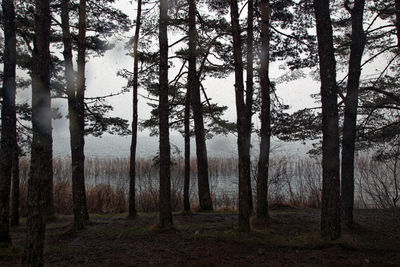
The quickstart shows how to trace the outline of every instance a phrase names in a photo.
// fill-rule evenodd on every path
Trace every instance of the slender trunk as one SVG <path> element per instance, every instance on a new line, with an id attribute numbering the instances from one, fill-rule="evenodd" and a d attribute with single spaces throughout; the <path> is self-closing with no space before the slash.
<path id="1" fill-rule="evenodd" d="M 334 240 L 340 237 L 341 232 L 340 215 L 340 188 L 339 165 L 339 145 L 338 114 L 337 97 L 338 91 L 336 83 L 336 65 L 333 44 L 333 34 L 330 16 L 329 4 L 329 0 L 314 0 L 314 6 L 316 21 L 319 57 L 321 84 L 322 116 L 322 130 L 323 134 L 322 147 L 322 165 L 323 173 L 321 223 L 321 236 L 326 239 Z"/>
<path id="2" fill-rule="evenodd" d="M 269 159 L 270 150 L 271 124 L 270 102 L 271 104 L 270 93 L 269 66 L 269 58 L 270 18 L 270 7 L 269 0 L 262 0 L 260 4 L 261 14 L 260 29 L 261 27 L 260 70 L 259 70 L 261 93 L 261 103 L 262 101 L 260 119 L 261 124 L 260 135 L 261 138 L 260 147 L 257 178 L 257 217 L 261 219 L 269 219 L 268 200 L 268 181 Z"/>
<path id="3" fill-rule="evenodd" d="M 69 14 L 70 6 L 70 0 L 61 0 L 61 15 L 63 36 L 64 52 L 63 51 L 65 66 L 65 73 L 67 88 L 69 120 L 70 136 L 72 172 L 73 192 L 74 218 L 74 229 L 79 230 L 84 228 L 84 207 L 82 207 L 79 198 L 81 192 L 77 192 L 77 183 L 82 172 L 80 161 L 81 161 L 80 146 L 81 141 L 80 136 L 78 108 L 77 104 L 76 91 L 73 66 L 72 39 L 70 32 Z"/>
<path id="4" fill-rule="evenodd" d="M 130 174 L 129 197 L 129 211 L 128 218 L 136 218 L 137 214 L 135 202 L 136 194 L 135 195 L 136 163 L 136 151 L 137 139 L 138 117 L 138 55 L 138 49 L 139 37 L 141 22 L 141 17 L 142 1 L 138 0 L 136 25 L 133 51 L 134 51 L 133 90 L 133 106 L 132 129 L 132 134 L 130 156 L 130 169 L 129 174 Z"/>
<path id="5" fill-rule="evenodd" d="M 10 195 L 10 190 L 12 173 L 13 153 L 15 149 L 16 139 L 16 113 L 15 104 L 16 84 L 15 79 L 16 57 L 16 44 L 15 21 L 15 14 L 14 1 L 10 0 L 3 0 L 2 4 L 4 29 L 4 61 L 3 84 L 2 91 L 3 101 L 1 113 L 1 138 L 0 161 L 0 245 L 6 245 L 11 244 L 11 241 L 9 233 L 9 217 Z"/>
<path id="6" fill-rule="evenodd" d="M 84 120 L 85 114 L 84 100 L 85 88 L 85 68 L 86 46 L 86 0 L 80 0 L 79 9 L 79 27 L 78 44 L 77 67 L 77 76 L 75 100 L 76 122 L 74 133 L 73 142 L 73 147 L 71 147 L 72 161 L 73 166 L 72 177 L 74 212 L 74 229 L 79 230 L 84 228 L 85 221 L 89 220 L 86 204 L 85 179 L 84 174 L 84 163 L 85 159 L 84 152 L 84 128 L 85 124 Z"/>
<path id="7" fill-rule="evenodd" d="M 238 166 L 239 172 L 239 231 L 245 232 L 250 231 L 250 224 L 249 219 L 250 215 L 249 206 L 249 186 L 250 166 L 250 162 L 248 124 L 248 117 L 246 113 L 246 105 L 244 101 L 243 64 L 242 58 L 240 30 L 238 8 L 238 4 L 236 0 L 230 0 L 231 18 L 233 42 L 233 46 L 235 74 L 235 92 L 237 116 L 238 148 L 239 162 Z"/>
<path id="8" fill-rule="evenodd" d="M 190 185 L 190 124 L 191 92 L 189 87 L 188 85 L 185 101 L 184 127 L 184 137 L 185 153 L 184 182 L 184 210 L 185 212 L 189 212 L 191 208 L 190 205 L 190 197 L 189 193 Z"/>
<path id="9" fill-rule="evenodd" d="M 159 172 L 160 180 L 160 208 L 159 227 L 164 228 L 173 224 L 172 216 L 171 199 L 170 163 L 169 125 L 169 113 L 168 90 L 168 38 L 167 34 L 168 22 L 168 0 L 160 0 L 160 12 L 159 35 L 160 52 L 159 75 L 159 123 L 160 145 L 160 174 Z"/>
<path id="10" fill-rule="evenodd" d="M 196 26 L 196 0 L 188 0 L 189 6 L 189 52 L 188 83 L 188 87 L 191 92 L 192 100 L 193 114 L 195 126 L 196 153 L 197 159 L 198 183 L 198 187 L 200 210 L 213 210 L 213 206 L 210 193 L 207 150 L 203 117 L 203 108 L 200 93 L 200 84 L 196 69 L 196 61 L 197 57 L 196 46 L 196 37 L 197 33 Z"/>
<path id="11" fill-rule="evenodd" d="M 246 127 L 247 131 L 246 135 L 248 135 L 247 139 L 249 152 L 250 154 L 251 138 L 251 134 L 252 126 L 251 124 L 252 116 L 253 96 L 254 86 L 254 51 L 254 4 L 253 0 L 248 0 L 248 5 L 247 32 L 247 65 L 246 98 L 246 109 L 247 123 Z M 249 196 L 249 209 L 250 213 L 253 213 L 253 200 L 251 182 L 251 175 L 248 176 Z M 249 158 L 249 171 L 251 167 L 250 157 Z"/>
<path id="12" fill-rule="evenodd" d="M 350 227 L 353 223 L 354 193 L 354 167 L 355 157 L 356 125 L 358 102 L 359 87 L 361 70 L 361 64 L 362 56 L 365 44 L 365 37 L 363 29 L 363 17 L 365 0 L 356 0 L 351 11 L 352 25 L 352 37 L 349 66 L 347 89 L 347 94 L 345 100 L 345 109 L 343 133 L 342 147 L 341 190 L 343 217 L 345 223 Z"/>
<path id="13" fill-rule="evenodd" d="M 45 219 L 46 209 L 48 206 L 47 202 L 49 180 L 52 180 L 53 171 L 52 166 L 52 138 L 51 115 L 50 80 L 50 53 L 49 49 L 50 35 L 50 24 L 51 20 L 49 0 L 36 0 L 35 21 L 35 36 L 32 63 L 32 123 L 33 133 L 31 149 L 31 161 L 30 178 L 28 182 L 28 200 L 27 229 L 25 253 L 23 263 L 30 266 L 43 266 L 43 255 L 46 223 Z"/>
<path id="14" fill-rule="evenodd" d="M 12 176 L 12 181 L 11 202 L 11 220 L 10 222 L 11 226 L 18 226 L 19 224 L 19 215 L 20 199 L 19 188 L 20 184 L 19 173 L 19 148 L 17 142 L 15 144 L 15 149 L 13 155 Z"/>

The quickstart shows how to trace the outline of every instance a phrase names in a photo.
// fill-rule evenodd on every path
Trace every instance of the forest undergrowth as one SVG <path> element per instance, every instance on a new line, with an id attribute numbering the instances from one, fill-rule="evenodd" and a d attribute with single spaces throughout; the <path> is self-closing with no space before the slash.
<path id="1" fill-rule="evenodd" d="M 134 220 L 127 219 L 127 213 L 113 214 L 91 214 L 89 222 L 84 230 L 77 233 L 71 231 L 73 219 L 71 215 L 59 215 L 57 220 L 48 224 L 46 238 L 45 262 L 47 266 L 219 266 L 298 266 L 398 266 L 400 251 L 400 215 L 392 210 L 355 210 L 356 225 L 352 228 L 343 227 L 343 236 L 335 241 L 323 241 L 318 232 L 320 213 L 318 209 L 281 208 L 271 210 L 271 219 L 268 223 L 252 220 L 252 232 L 240 234 L 237 230 L 237 213 L 227 211 L 180 213 L 174 213 L 174 226 L 161 231 L 157 226 L 158 219 L 157 213 L 142 213 Z M 11 229 L 14 247 L 0 250 L 0 266 L 18 265 L 22 256 L 25 237 L 25 221 L 22 225 Z"/>

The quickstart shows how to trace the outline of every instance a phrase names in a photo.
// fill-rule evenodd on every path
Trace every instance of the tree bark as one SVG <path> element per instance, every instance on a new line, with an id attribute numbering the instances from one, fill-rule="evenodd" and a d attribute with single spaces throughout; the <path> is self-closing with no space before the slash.
<path id="1" fill-rule="evenodd" d="M 247 32 L 247 68 L 246 72 L 247 76 L 246 87 L 246 106 L 247 124 L 246 126 L 248 138 L 248 149 L 250 150 L 251 143 L 252 117 L 253 96 L 254 88 L 254 52 L 254 4 L 253 0 L 248 0 L 247 7 L 248 5 Z M 252 215 L 253 211 L 253 200 L 251 182 L 251 175 L 248 176 L 249 196 L 249 211 Z M 251 168 L 251 158 L 249 155 L 249 172 Z"/>
<path id="2" fill-rule="evenodd" d="M 190 162 L 190 126 L 191 104 L 191 89 L 188 83 L 185 99 L 185 103 L 184 126 L 184 142 L 185 150 L 184 154 L 185 159 L 184 174 L 184 192 L 183 196 L 184 200 L 183 201 L 184 211 L 186 212 L 190 212 L 191 207 L 190 206 L 190 195 L 189 191 L 190 187 L 190 167 L 191 169 Z"/>
<path id="3" fill-rule="evenodd" d="M 85 69 L 86 47 L 86 0 L 80 0 L 79 9 L 79 27 L 78 44 L 77 67 L 77 78 L 75 100 L 76 124 L 72 126 L 75 128 L 73 133 L 74 133 L 71 149 L 73 169 L 72 176 L 74 211 L 74 230 L 83 230 L 85 222 L 89 219 L 86 203 L 85 178 L 84 175 L 84 163 L 85 159 L 84 150 L 84 131 L 85 121 L 84 123 L 85 113 L 84 99 L 85 91 Z"/>
<path id="4" fill-rule="evenodd" d="M 345 100 L 345 109 L 343 133 L 342 148 L 342 163 L 341 174 L 342 178 L 341 189 L 343 216 L 345 224 L 349 226 L 353 225 L 354 191 L 354 169 L 355 155 L 356 129 L 358 102 L 359 87 L 361 71 L 361 64 L 362 56 L 365 44 L 365 37 L 363 29 L 363 17 L 365 0 L 354 0 L 354 6 L 351 10 L 352 28 L 352 36 L 347 87 L 347 94 Z"/>
<path id="5" fill-rule="evenodd" d="M 86 209 L 86 198 L 84 184 L 84 165 L 83 145 L 84 145 L 81 134 L 81 121 L 80 114 L 81 110 L 79 110 L 77 92 L 78 90 L 76 86 L 82 86 L 82 84 L 77 85 L 75 84 L 73 64 L 72 43 L 72 38 L 70 32 L 69 14 L 70 6 L 70 0 L 61 0 L 61 15 L 63 36 L 65 69 L 65 74 L 67 85 L 68 104 L 70 136 L 72 173 L 73 193 L 74 226 L 73 224 L 74 230 L 79 230 L 84 229 Z M 82 79 L 82 73 L 80 73 L 80 79 Z M 82 45 L 80 41 L 79 46 Z M 82 15 L 80 14 L 80 20 Z M 81 34 L 79 37 L 82 38 Z M 82 27 L 81 22 L 80 25 Z"/>
<path id="6" fill-rule="evenodd" d="M 190 205 L 190 196 L 189 192 L 190 186 L 190 111 L 191 105 L 190 107 L 191 96 L 189 88 L 188 87 L 185 99 L 185 106 L 184 125 L 185 129 L 184 130 L 184 137 L 185 153 L 184 158 L 185 156 L 184 178 L 184 210 L 185 212 L 189 212 L 191 208 Z"/>
<path id="7" fill-rule="evenodd" d="M 340 215 L 340 188 L 339 165 L 339 145 L 338 114 L 337 97 L 338 91 L 336 81 L 336 65 L 333 44 L 333 34 L 330 16 L 329 4 L 329 0 L 314 0 L 314 6 L 316 22 L 321 84 L 322 114 L 322 130 L 323 134 L 322 147 L 322 165 L 323 173 L 321 223 L 321 236 L 325 239 L 335 240 L 340 237 L 341 232 Z"/>
<path id="8" fill-rule="evenodd" d="M 159 227 L 164 228 L 173 224 L 172 216 L 171 199 L 170 163 L 169 125 L 169 113 L 168 90 L 168 38 L 167 34 L 168 22 L 168 0 L 160 0 L 160 11 L 159 34 L 160 55 L 159 72 L 159 122 L 160 144 L 160 168 L 159 172 L 160 182 L 160 204 Z"/>
<path id="9" fill-rule="evenodd" d="M 270 95 L 269 64 L 270 55 L 269 57 L 270 21 L 270 7 L 269 0 L 262 0 L 260 4 L 261 17 L 260 24 L 261 33 L 260 62 L 260 68 L 259 72 L 261 92 L 261 109 L 260 120 L 261 124 L 260 135 L 261 136 L 258 167 L 257 178 L 257 213 L 256 211 L 257 218 L 267 220 L 269 219 L 268 200 L 268 184 L 270 145 L 271 129 L 271 117 L 270 106 L 271 102 Z"/>
<path id="10" fill-rule="evenodd" d="M 2 4 L 4 29 L 4 61 L 3 84 L 2 91 L 3 101 L 1 113 L 1 138 L 0 161 L 0 246 L 12 244 L 9 233 L 9 217 L 10 195 L 10 191 L 12 172 L 13 154 L 16 148 L 16 110 L 15 106 L 16 84 L 15 78 L 16 60 L 16 43 L 15 20 L 15 12 L 14 1 L 10 0 L 3 0 Z"/>
<path id="11" fill-rule="evenodd" d="M 141 22 L 141 18 L 142 0 L 138 0 L 137 13 L 136 26 L 135 31 L 133 53 L 134 51 L 133 88 L 133 106 L 132 129 L 132 135 L 130 153 L 130 169 L 129 174 L 130 174 L 129 197 L 129 211 L 128 218 L 135 218 L 137 215 L 135 200 L 136 196 L 135 192 L 136 178 L 136 152 L 137 140 L 138 118 L 138 56 L 138 47 L 140 30 Z"/>
<path id="12" fill-rule="evenodd" d="M 196 49 L 196 37 L 197 33 L 196 26 L 196 0 L 188 0 L 189 6 L 189 52 L 188 83 L 188 87 L 191 92 L 193 112 L 195 127 L 196 153 L 197 159 L 198 187 L 200 210 L 213 210 L 213 206 L 210 193 L 207 150 L 203 117 L 203 108 L 200 93 L 200 85 L 199 78 L 197 74 L 196 65 L 197 54 Z"/>
<path id="13" fill-rule="evenodd" d="M 43 254 L 46 224 L 45 217 L 48 203 L 46 203 L 48 195 L 48 185 L 52 178 L 53 173 L 52 164 L 52 138 L 51 115 L 50 80 L 50 53 L 49 49 L 50 35 L 50 23 L 51 21 L 49 0 L 36 0 L 35 21 L 35 36 L 32 63 L 32 123 L 33 133 L 31 149 L 31 161 L 30 178 L 28 182 L 28 200 L 27 229 L 25 253 L 22 263 L 31 266 L 43 266 Z"/>
<path id="14" fill-rule="evenodd" d="M 11 226 L 18 226 L 19 224 L 19 219 L 20 197 L 19 188 L 20 184 L 19 173 L 19 149 L 18 144 L 16 139 L 14 154 L 13 152 L 13 156 L 12 175 L 12 180 L 11 201 L 11 220 L 10 222 Z"/>
<path id="15" fill-rule="evenodd" d="M 237 127 L 238 137 L 237 141 L 238 145 L 238 153 L 239 185 L 239 231 L 244 232 L 250 231 L 250 224 L 249 219 L 250 215 L 249 204 L 249 195 L 250 157 L 249 148 L 250 140 L 248 126 L 248 117 L 246 113 L 246 105 L 244 101 L 243 64 L 242 57 L 240 30 L 238 8 L 238 4 L 236 0 L 230 0 L 231 21 L 232 27 L 233 45 L 235 76 L 235 93 L 237 117 Z"/>

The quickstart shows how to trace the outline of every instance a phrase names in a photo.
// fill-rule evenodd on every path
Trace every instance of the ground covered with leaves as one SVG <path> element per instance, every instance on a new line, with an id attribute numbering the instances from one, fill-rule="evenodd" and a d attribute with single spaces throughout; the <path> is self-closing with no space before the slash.
<path id="1" fill-rule="evenodd" d="M 110 215 L 101 215 L 91 214 L 91 219 L 85 230 L 75 233 L 71 231 L 72 216 L 59 217 L 55 222 L 48 224 L 46 235 L 45 266 L 221 266 L 356 266 L 400 266 L 400 215 L 392 210 L 359 210 L 355 212 L 356 225 L 351 229 L 344 227 L 342 236 L 339 240 L 327 242 L 319 238 L 319 211 L 307 209 L 280 209 L 271 211 L 272 221 L 268 223 L 252 221 L 252 232 L 240 234 L 237 230 L 237 214 L 225 212 L 178 214 L 174 214 L 174 227 L 164 230 L 157 229 L 157 214 L 140 214 L 136 220 L 126 220 L 126 214 Z M 20 265 L 25 237 L 25 225 L 12 229 L 13 247 L 0 249 L 0 266 Z"/>

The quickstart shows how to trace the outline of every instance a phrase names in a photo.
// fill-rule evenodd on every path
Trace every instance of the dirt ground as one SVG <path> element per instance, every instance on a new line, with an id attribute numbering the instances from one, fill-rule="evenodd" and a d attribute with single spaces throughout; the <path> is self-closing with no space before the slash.
<path id="1" fill-rule="evenodd" d="M 400 266 L 400 216 L 389 210 L 359 210 L 355 212 L 355 219 L 357 223 L 353 229 L 343 228 L 343 234 L 339 240 L 329 242 L 321 240 L 319 236 L 319 211 L 307 209 L 280 209 L 271 211 L 272 220 L 268 225 L 254 221 L 251 233 L 238 233 L 237 228 L 237 214 L 224 212 L 181 214 L 174 214 L 174 227 L 162 231 L 157 228 L 157 214 L 141 214 L 136 220 L 126 220 L 126 214 L 110 215 L 101 215 L 91 214 L 90 222 L 84 231 L 74 234 L 71 230 L 72 216 L 60 216 L 57 221 L 48 225 L 46 235 L 45 266 L 252 266 Z M 23 250 L 25 235 L 24 225 L 11 229 L 14 247 L 7 249 L 0 249 L 0 266 L 12 266 L 19 265 Z"/>

